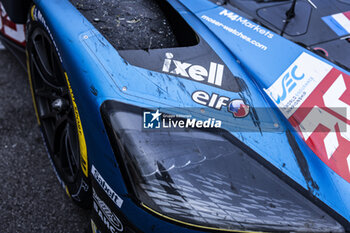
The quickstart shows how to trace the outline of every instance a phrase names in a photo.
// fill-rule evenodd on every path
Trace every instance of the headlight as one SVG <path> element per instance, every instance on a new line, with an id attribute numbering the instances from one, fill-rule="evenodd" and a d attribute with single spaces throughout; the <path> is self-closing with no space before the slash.
<path id="1" fill-rule="evenodd" d="M 101 110 L 118 160 L 123 161 L 134 188 L 135 195 L 145 208 L 169 220 L 194 227 L 218 230 L 246 230 L 319 232 L 344 232 L 343 227 L 331 217 L 284 182 L 241 149 L 239 143 L 227 138 L 224 132 L 213 132 L 195 129 L 158 129 L 148 130 L 142 129 L 143 110 L 111 101 L 107 101 L 103 105 Z"/>

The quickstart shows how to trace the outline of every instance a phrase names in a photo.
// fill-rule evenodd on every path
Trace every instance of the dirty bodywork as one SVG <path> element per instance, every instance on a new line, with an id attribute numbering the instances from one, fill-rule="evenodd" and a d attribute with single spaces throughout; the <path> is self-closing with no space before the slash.
<path id="1" fill-rule="evenodd" d="M 344 132 L 330 133 L 338 125 L 346 128 L 349 122 L 343 112 L 334 112 L 328 103 L 335 103 L 346 108 L 348 104 L 349 72 L 331 61 L 279 35 L 275 27 L 264 28 L 263 22 L 255 23 L 246 11 L 230 2 L 219 4 L 204 0 L 134 1 L 102 1 L 38 1 L 32 11 L 33 24 L 48 31 L 45 38 L 51 39 L 62 64 L 79 124 L 79 131 L 86 142 L 85 182 L 78 186 L 79 190 L 91 190 L 93 208 L 92 227 L 106 233 L 125 230 L 137 232 L 176 232 L 193 233 L 211 231 L 262 231 L 341 232 L 349 229 L 350 189 L 350 171 L 347 164 L 348 135 Z M 173 115 L 190 125 L 197 121 L 208 122 L 209 128 L 202 125 L 185 128 L 166 120 Z M 242 5 L 272 3 L 277 1 L 235 1 Z M 335 126 L 324 120 L 330 114 Z M 292 33 L 286 28 L 285 36 Z M 326 131 L 319 134 L 320 127 Z"/>

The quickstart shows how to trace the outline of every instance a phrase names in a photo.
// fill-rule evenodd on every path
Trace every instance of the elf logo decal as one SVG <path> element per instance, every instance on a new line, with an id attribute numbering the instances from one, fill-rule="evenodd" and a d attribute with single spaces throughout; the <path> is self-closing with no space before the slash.
<path id="1" fill-rule="evenodd" d="M 120 220 L 119 219 L 111 210 L 105 203 L 105 202 L 100 199 L 96 193 L 94 189 L 93 190 L 93 197 L 94 201 L 93 205 L 94 209 L 110 232 L 114 233 L 119 231 L 120 232 L 124 231 L 123 230 L 123 226 Z"/>
<path id="2" fill-rule="evenodd" d="M 202 82 L 206 80 L 210 84 L 216 85 L 217 86 L 221 86 L 223 77 L 224 69 L 224 65 L 215 63 L 210 61 L 210 66 L 209 71 L 204 67 L 199 65 L 195 65 L 188 63 L 175 60 L 172 60 L 174 56 L 172 53 L 166 53 L 166 58 L 163 65 L 162 71 L 164 72 L 182 76 L 183 77 L 190 78 L 196 81 Z M 171 68 L 175 68 L 172 71 Z"/>
<path id="3" fill-rule="evenodd" d="M 233 99 L 232 101 L 229 97 L 223 96 L 219 96 L 218 94 L 214 93 L 210 96 L 207 92 L 199 90 L 193 93 L 192 96 L 193 101 L 199 104 L 210 107 L 221 111 L 222 107 L 227 107 L 228 112 L 234 113 L 232 114 L 234 115 L 232 116 L 241 118 L 247 116 L 249 113 L 249 106 L 245 104 L 243 100 L 237 99 Z"/>

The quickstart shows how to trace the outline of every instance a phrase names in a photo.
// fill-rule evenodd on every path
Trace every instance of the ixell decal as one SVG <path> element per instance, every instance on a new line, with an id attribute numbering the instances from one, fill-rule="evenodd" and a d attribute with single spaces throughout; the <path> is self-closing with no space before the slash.
<path id="1" fill-rule="evenodd" d="M 199 82 L 206 82 L 206 83 L 221 87 L 222 86 L 224 71 L 224 65 L 213 62 L 210 62 L 209 69 L 205 67 L 198 65 L 194 65 L 190 63 L 180 61 L 173 59 L 174 55 L 169 52 L 165 54 L 166 58 L 164 61 L 162 71 L 168 73 L 181 76 L 183 77 L 192 79 Z"/>

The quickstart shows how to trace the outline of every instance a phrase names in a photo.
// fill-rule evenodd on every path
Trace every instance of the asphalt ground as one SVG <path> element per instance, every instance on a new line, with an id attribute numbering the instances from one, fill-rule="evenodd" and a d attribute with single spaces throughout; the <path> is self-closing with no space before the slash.
<path id="1" fill-rule="evenodd" d="M 8 51 L 0 49 L 0 166 L 0 233 L 20 233 L 20 232 L 31 233 L 46 232 L 44 233 L 69 232 L 76 233 L 85 232 L 89 224 L 89 211 L 80 208 L 74 205 L 65 193 L 58 181 L 50 164 L 36 120 L 31 98 L 27 75 L 15 58 Z"/>

